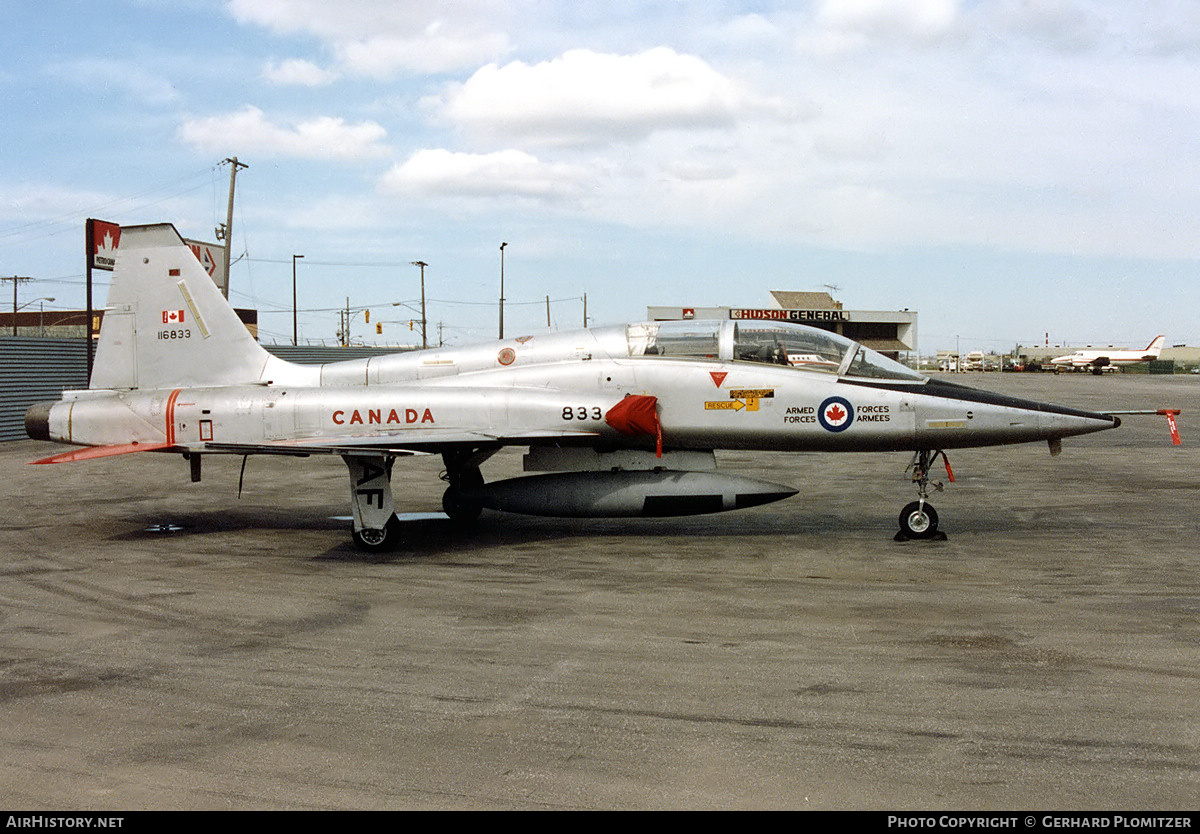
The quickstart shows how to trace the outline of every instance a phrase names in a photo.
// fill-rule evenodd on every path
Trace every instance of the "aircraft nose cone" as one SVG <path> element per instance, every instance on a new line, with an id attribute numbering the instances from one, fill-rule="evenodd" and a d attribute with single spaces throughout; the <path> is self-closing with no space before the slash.
<path id="1" fill-rule="evenodd" d="M 1041 421 L 1044 428 L 1057 436 L 1067 436 L 1090 433 L 1115 428 L 1120 425 L 1120 419 L 1113 415 L 1062 408 L 1052 410 L 1042 410 Z"/>
<path id="2" fill-rule="evenodd" d="M 1007 443 L 1046 439 L 1058 439 L 1112 429 L 1121 424 L 1117 416 L 999 394 L 939 380 L 931 380 L 926 387 L 927 393 L 940 399 L 974 405 L 975 421 L 972 430 L 981 435 L 986 432 L 990 442 Z"/>

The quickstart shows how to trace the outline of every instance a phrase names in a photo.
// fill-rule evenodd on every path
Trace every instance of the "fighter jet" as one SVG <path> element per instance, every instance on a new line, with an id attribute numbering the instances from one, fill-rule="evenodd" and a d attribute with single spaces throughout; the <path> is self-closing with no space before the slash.
<path id="1" fill-rule="evenodd" d="M 1115 368 L 1158 359 L 1165 344 L 1165 335 L 1158 335 L 1144 350 L 1115 349 L 1111 348 L 1099 349 L 1080 349 L 1071 354 L 1060 356 L 1050 360 L 1056 374 L 1063 367 L 1079 370 L 1088 367 L 1094 375 L 1100 375 L 1105 368 Z"/>
<path id="2" fill-rule="evenodd" d="M 933 464 L 949 449 L 1044 440 L 1056 454 L 1063 438 L 1116 428 L 1119 417 L 1004 396 L 929 378 L 838 334 L 798 324 L 725 320 L 649 322 L 511 339 L 469 347 L 433 349 L 305 367 L 273 357 L 251 336 L 172 225 L 124 226 L 89 388 L 31 407 L 25 419 L 29 436 L 83 447 L 35 462 L 56 463 L 151 451 L 182 454 L 196 481 L 205 455 L 340 455 L 348 468 L 353 543 L 367 552 L 393 548 L 400 534 L 390 476 L 396 460 L 415 454 L 440 454 L 445 464 L 444 510 L 454 520 L 475 519 L 483 509 L 571 517 L 690 515 L 755 506 L 795 495 L 790 487 L 718 472 L 714 450 L 824 451 L 831 452 L 910 451 L 917 498 L 900 512 L 898 538 L 938 537 L 939 517 L 928 500 Z M 527 476 L 486 483 L 479 466 L 499 449 L 524 446 Z"/>

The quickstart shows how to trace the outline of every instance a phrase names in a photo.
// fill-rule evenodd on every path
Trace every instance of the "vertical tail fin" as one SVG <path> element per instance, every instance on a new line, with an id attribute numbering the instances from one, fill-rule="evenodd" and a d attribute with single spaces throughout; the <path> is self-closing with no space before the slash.
<path id="1" fill-rule="evenodd" d="M 1158 335 L 1150 344 L 1146 349 L 1146 353 L 1152 353 L 1157 359 L 1165 345 L 1165 335 Z"/>
<path id="2" fill-rule="evenodd" d="M 122 234 L 93 368 L 90 388 L 157 388 L 256 383 L 268 379 L 268 368 L 282 370 L 293 367 L 270 355 L 254 339 L 171 223 L 122 227 Z"/>

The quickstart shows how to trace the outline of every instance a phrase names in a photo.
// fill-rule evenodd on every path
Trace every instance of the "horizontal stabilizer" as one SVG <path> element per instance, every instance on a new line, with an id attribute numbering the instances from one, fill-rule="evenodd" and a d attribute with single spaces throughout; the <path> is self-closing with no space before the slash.
<path id="1" fill-rule="evenodd" d="M 173 448 L 174 444 L 168 443 L 133 443 L 129 444 L 86 447 L 73 450 L 35 461 L 29 462 L 33 464 L 53 464 L 79 461 Z"/>

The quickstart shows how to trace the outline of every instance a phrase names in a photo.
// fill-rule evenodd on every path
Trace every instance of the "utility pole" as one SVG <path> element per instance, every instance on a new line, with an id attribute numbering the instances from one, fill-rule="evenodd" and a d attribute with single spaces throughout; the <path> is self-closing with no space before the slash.
<path id="1" fill-rule="evenodd" d="M 507 242 L 502 242 L 500 246 L 501 261 L 500 280 L 499 317 L 499 337 L 502 341 L 504 337 L 504 303 L 505 299 L 504 286 L 504 252 Z"/>
<path id="2" fill-rule="evenodd" d="M 546 297 L 546 311 L 547 329 L 549 333 L 552 329 L 551 324 L 551 316 L 550 297 L 548 294 Z"/>
<path id="3" fill-rule="evenodd" d="M 583 304 L 583 327 L 585 330 L 588 326 L 587 301 L 587 295 L 585 291 L 582 298 Z"/>
<path id="4" fill-rule="evenodd" d="M 18 287 L 20 282 L 25 282 L 33 280 L 31 277 L 15 276 L 7 277 L 0 277 L 0 281 L 13 281 L 13 309 L 12 334 L 14 337 L 18 335 L 17 316 L 18 304 Z"/>
<path id="5" fill-rule="evenodd" d="M 297 308 L 297 293 L 296 270 L 296 263 L 297 259 L 302 259 L 305 255 L 293 254 L 292 258 L 293 274 L 293 346 L 298 346 Z"/>
<path id="6" fill-rule="evenodd" d="M 428 264 L 419 260 L 410 263 L 420 268 L 421 298 L 421 319 L 422 341 L 422 349 L 428 349 L 427 334 L 426 299 L 425 292 L 424 269 Z"/>
<path id="7" fill-rule="evenodd" d="M 224 297 L 228 299 L 229 291 L 229 277 L 233 228 L 233 212 L 236 175 L 239 168 L 248 168 L 248 165 L 239 162 L 236 156 L 224 160 L 225 163 L 229 163 L 231 168 L 226 222 L 223 227 L 218 228 L 217 233 L 218 239 L 224 239 L 224 285 L 220 287 Z"/>

